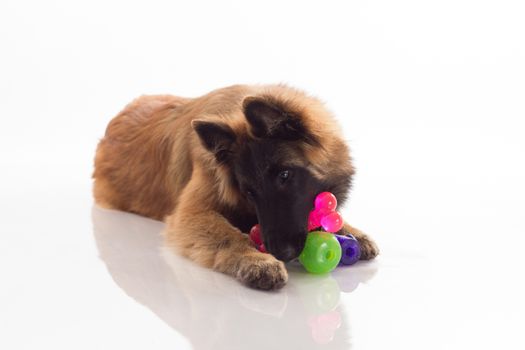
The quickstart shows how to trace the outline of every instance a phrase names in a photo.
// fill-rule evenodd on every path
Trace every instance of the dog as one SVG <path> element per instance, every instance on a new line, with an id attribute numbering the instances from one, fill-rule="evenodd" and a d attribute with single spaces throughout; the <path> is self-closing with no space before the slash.
<path id="1" fill-rule="evenodd" d="M 316 195 L 323 191 L 333 192 L 341 205 L 346 201 L 354 171 L 349 151 L 335 119 L 319 100 L 297 89 L 284 85 L 236 85 L 216 90 L 197 98 L 187 98 L 168 95 L 142 96 L 130 103 L 108 124 L 105 135 L 99 142 L 95 157 L 93 194 L 97 204 L 103 207 L 125 211 L 164 221 L 167 225 L 164 234 L 166 246 L 201 265 L 232 276 L 249 287 L 266 290 L 281 288 L 287 282 L 288 276 L 284 263 L 296 258 L 304 248 L 307 232 L 307 219 Z M 373 259 L 379 252 L 375 243 L 365 234 L 345 222 L 341 234 L 351 233 L 359 242 L 362 250 L 361 260 Z M 259 252 L 246 234 L 255 223 L 260 223 L 264 245 L 270 254 Z"/>

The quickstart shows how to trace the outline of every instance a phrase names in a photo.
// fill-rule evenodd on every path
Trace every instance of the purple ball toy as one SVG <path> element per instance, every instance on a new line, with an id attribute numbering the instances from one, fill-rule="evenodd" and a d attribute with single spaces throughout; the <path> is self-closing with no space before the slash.
<path id="1" fill-rule="evenodd" d="M 351 235 L 346 236 L 340 235 L 335 235 L 340 244 L 342 251 L 341 259 L 339 265 L 351 265 L 358 261 L 360 258 L 361 253 L 360 246 L 357 240 Z"/>

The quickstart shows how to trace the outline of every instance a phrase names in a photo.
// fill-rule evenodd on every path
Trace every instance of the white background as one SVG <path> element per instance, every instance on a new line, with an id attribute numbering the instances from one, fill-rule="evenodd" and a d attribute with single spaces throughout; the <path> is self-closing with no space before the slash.
<path id="1" fill-rule="evenodd" d="M 498 348 L 523 349 L 524 306 L 525 184 L 525 6 L 522 1 L 264 1 L 165 1 L 132 2 L 86 1 L 1 1 L 0 15 L 0 349 L 68 348 L 265 349 L 279 348 L 432 349 Z M 320 97 L 338 117 L 352 149 L 358 171 L 350 201 L 343 211 L 348 220 L 376 238 L 382 252 L 376 262 L 360 264 L 319 279 L 292 270 L 289 286 L 277 293 L 263 293 L 245 289 L 230 278 L 200 269 L 167 253 L 158 255 L 160 223 L 92 207 L 91 176 L 93 153 L 108 121 L 128 102 L 140 94 L 169 93 L 193 97 L 230 84 L 285 82 Z M 343 318 L 333 336 L 316 343 L 311 324 L 320 313 L 304 305 L 324 297 L 339 300 L 331 311 Z M 345 283 L 360 285 L 356 288 L 344 287 Z"/>

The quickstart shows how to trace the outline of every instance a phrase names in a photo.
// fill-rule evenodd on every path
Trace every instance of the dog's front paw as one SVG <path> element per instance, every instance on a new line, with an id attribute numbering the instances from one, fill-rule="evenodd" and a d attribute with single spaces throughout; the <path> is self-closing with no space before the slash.
<path id="1" fill-rule="evenodd" d="M 358 241 L 360 245 L 361 251 L 361 255 L 360 259 L 363 260 L 369 260 L 375 258 L 379 253 L 379 249 L 375 242 L 366 235 L 356 238 Z"/>
<path id="2" fill-rule="evenodd" d="M 237 278 L 244 284 L 253 288 L 265 290 L 269 290 L 282 288 L 286 283 L 288 279 L 288 275 L 284 264 L 269 254 L 258 253 L 255 255 L 243 257 L 240 263 L 237 274 Z"/>

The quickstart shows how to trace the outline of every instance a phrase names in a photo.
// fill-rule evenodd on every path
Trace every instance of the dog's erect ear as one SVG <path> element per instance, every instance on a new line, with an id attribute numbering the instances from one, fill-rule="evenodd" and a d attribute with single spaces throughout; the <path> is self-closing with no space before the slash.
<path id="1" fill-rule="evenodd" d="M 247 120 L 251 127 L 251 130 L 254 136 L 262 138 L 266 137 L 271 138 L 275 138 L 287 140 L 293 140 L 304 139 L 309 141 L 310 138 L 304 125 L 299 117 L 287 112 L 280 107 L 262 98 L 254 97 L 248 97 L 243 100 L 243 110 Z"/>
<path id="2" fill-rule="evenodd" d="M 232 146 L 236 139 L 236 134 L 228 125 L 220 122 L 215 122 L 200 120 L 193 120 L 191 124 L 193 128 L 199 136 L 201 142 L 206 149 L 213 153 L 219 162 L 223 162 L 227 160 L 232 150 Z"/>

